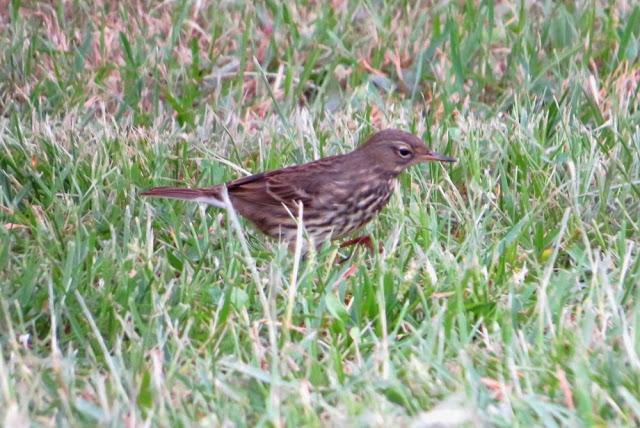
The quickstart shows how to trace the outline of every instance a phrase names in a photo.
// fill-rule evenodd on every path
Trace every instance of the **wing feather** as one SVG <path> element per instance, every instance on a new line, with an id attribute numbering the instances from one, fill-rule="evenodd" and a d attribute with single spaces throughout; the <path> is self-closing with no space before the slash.
<path id="1" fill-rule="evenodd" d="M 242 178 L 233 181 L 227 184 L 228 192 L 235 198 L 257 205 L 282 207 L 283 204 L 290 209 L 295 208 L 297 201 L 301 202 L 307 207 L 311 206 L 319 193 L 323 191 L 327 181 L 321 178 L 326 173 L 336 167 L 335 158 L 328 158 L 302 165 L 295 166 Z"/>

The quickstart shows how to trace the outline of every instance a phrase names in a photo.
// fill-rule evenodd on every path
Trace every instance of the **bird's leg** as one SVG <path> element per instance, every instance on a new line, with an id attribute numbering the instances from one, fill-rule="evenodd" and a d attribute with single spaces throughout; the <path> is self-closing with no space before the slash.
<path id="1" fill-rule="evenodd" d="M 369 250 L 370 254 L 374 253 L 373 239 L 369 235 L 365 235 L 344 242 L 339 246 L 342 248 L 360 245 L 365 246 Z M 350 259 L 354 252 L 353 250 L 349 255 L 339 260 L 338 263 L 341 264 Z M 381 254 L 382 252 L 382 244 L 380 241 L 379 243 L 378 249 Z"/>
<path id="2" fill-rule="evenodd" d="M 366 246 L 370 253 L 374 253 L 373 241 L 369 235 L 364 235 L 366 236 L 362 236 L 343 242 L 340 246 L 340 248 L 351 247 L 349 246 L 360 245 Z"/>

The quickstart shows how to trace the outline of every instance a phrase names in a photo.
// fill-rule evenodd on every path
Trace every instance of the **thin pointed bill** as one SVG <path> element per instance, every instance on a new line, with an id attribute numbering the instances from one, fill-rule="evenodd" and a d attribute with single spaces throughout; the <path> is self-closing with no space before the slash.
<path id="1" fill-rule="evenodd" d="M 431 152 L 429 153 L 421 156 L 421 160 L 426 161 L 452 162 L 456 162 L 458 160 L 455 158 L 451 157 L 436 153 L 437 152 Z"/>

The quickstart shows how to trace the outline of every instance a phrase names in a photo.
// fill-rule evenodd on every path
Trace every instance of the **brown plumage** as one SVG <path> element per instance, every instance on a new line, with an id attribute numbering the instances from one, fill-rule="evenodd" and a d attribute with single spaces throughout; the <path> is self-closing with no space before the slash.
<path id="1" fill-rule="evenodd" d="M 141 193 L 140 195 L 196 201 L 224 208 L 220 191 L 226 186 L 230 202 L 238 213 L 249 220 L 266 235 L 291 243 L 296 239 L 298 202 L 303 203 L 303 221 L 306 232 L 318 246 L 328 239 L 340 238 L 359 228 L 371 220 L 389 201 L 396 177 L 405 169 L 414 164 L 433 160 L 454 163 L 454 158 L 431 152 L 418 137 L 400 130 L 388 129 L 376 133 L 355 150 L 347 154 L 329 157 L 303 164 L 257 174 L 207 188 L 194 189 L 163 187 L 154 188 Z"/>

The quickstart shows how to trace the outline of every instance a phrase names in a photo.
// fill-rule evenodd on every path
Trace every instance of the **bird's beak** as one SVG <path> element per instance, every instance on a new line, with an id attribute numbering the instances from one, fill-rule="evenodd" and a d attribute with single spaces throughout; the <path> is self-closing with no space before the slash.
<path id="1" fill-rule="evenodd" d="M 421 156 L 420 159 L 422 161 L 429 161 L 450 162 L 455 162 L 458 160 L 455 158 L 451 157 L 436 153 L 437 152 L 427 152 L 427 153 Z"/>

